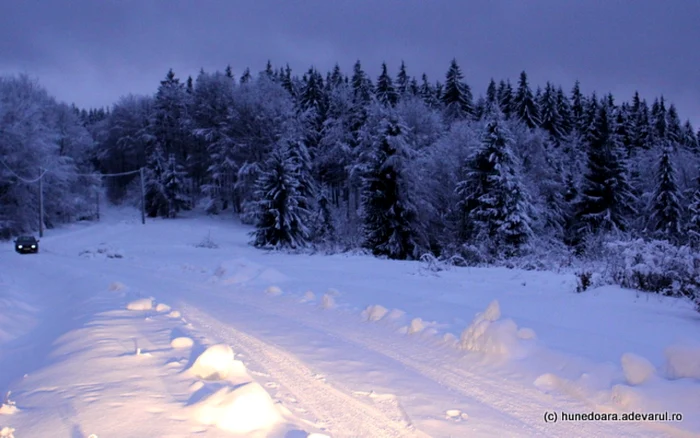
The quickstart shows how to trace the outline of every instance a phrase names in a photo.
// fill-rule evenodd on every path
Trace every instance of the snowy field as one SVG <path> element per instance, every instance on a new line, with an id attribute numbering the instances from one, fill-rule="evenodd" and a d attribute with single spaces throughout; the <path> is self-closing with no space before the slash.
<path id="1" fill-rule="evenodd" d="M 248 246 L 247 229 L 226 218 L 188 218 L 150 221 L 141 226 L 138 211 L 111 209 L 100 224 L 77 225 L 45 233 L 39 255 L 17 256 L 8 242 L 0 248 L 0 437 L 33 437 L 326 437 L 620 437 L 699 436 L 700 428 L 700 318 L 689 303 L 607 286 L 576 295 L 574 275 L 500 269 L 455 268 L 433 273 L 423 263 L 380 260 L 360 255 L 297 255 L 268 253 Z M 618 414 L 681 413 L 683 421 L 563 421 L 562 414 Z M 216 247 L 198 245 L 208 236 Z"/>

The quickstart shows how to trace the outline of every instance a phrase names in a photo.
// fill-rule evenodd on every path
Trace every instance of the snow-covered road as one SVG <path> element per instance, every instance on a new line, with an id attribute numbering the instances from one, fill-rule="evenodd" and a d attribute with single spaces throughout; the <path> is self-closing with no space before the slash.
<path id="1" fill-rule="evenodd" d="M 655 375 L 643 386 L 627 384 L 620 366 L 579 357 L 537 341 L 533 332 L 501 317 L 497 305 L 490 307 L 478 329 L 490 333 L 488 343 L 471 352 L 456 347 L 458 340 L 444 329 L 455 320 L 424 321 L 391 308 L 392 294 L 400 292 L 410 308 L 418 308 L 431 289 L 409 303 L 405 291 L 413 278 L 417 284 L 425 280 L 405 273 L 406 263 L 387 273 L 385 261 L 379 271 L 397 282 L 373 286 L 387 296 L 359 297 L 346 287 L 359 276 L 351 261 L 332 278 L 318 278 L 319 257 L 266 254 L 245 246 L 245 230 L 202 219 L 151 222 L 145 227 L 128 219 L 57 232 L 43 240 L 40 255 L 19 257 L 6 245 L 0 252 L 0 391 L 13 393 L 0 411 L 0 427 L 16 428 L 15 436 L 117 437 L 130 436 L 262 436 L 301 437 L 316 433 L 334 437 L 601 436 L 696 436 L 700 427 L 692 412 L 700 412 L 700 383 L 692 377 L 695 349 L 684 350 L 687 378 L 667 380 Z M 619 413 L 645 410 L 685 413 L 684 422 L 614 422 L 610 421 L 544 422 L 545 413 Z M 660 304 L 660 312 L 638 311 L 641 320 L 657 314 L 654 324 L 681 315 L 676 324 L 698 328 L 691 310 Z M 212 227 L 222 236 L 219 249 L 202 249 L 192 244 Z M 207 378 L 196 370 L 206 365 L 221 371 L 219 378 Z M 533 311 L 525 318 L 528 322 L 552 318 Z M 148 305 L 127 310 L 127 304 L 140 299 Z M 475 273 L 466 269 L 462 280 L 475 282 Z M 224 345 L 233 349 L 232 357 L 216 352 Z M 450 284 L 439 278 L 430 280 L 449 289 Z M 562 284 L 565 279 L 544 277 L 548 282 Z M 539 281 L 530 277 L 512 284 Z M 626 333 L 613 334 L 614 339 L 625 339 Z M 576 327 L 572 339 L 586 327 Z M 538 287 L 547 290 L 544 280 Z"/>

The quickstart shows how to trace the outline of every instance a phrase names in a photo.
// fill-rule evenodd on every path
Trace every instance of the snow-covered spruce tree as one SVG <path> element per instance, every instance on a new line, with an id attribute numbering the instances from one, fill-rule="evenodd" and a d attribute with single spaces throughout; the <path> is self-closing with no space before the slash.
<path id="1" fill-rule="evenodd" d="M 516 119 L 526 124 L 529 128 L 533 129 L 540 125 L 540 118 L 538 106 L 528 82 L 526 73 L 523 71 L 520 75 L 518 88 L 513 99 L 513 111 Z"/>
<path id="2" fill-rule="evenodd" d="M 482 135 L 482 145 L 467 162 L 466 178 L 457 185 L 457 193 L 460 199 L 459 205 L 473 222 L 470 241 L 489 241 L 494 257 L 513 256 L 522 252 L 533 235 L 530 215 L 531 207 L 529 198 L 522 185 L 517 170 L 517 165 L 512 149 L 513 138 L 505 123 L 502 113 L 496 111 L 486 126 Z"/>
<path id="3" fill-rule="evenodd" d="M 309 216 L 309 212 L 301 207 L 306 201 L 299 195 L 299 182 L 297 178 L 296 166 L 289 157 L 289 150 L 285 147 L 278 147 L 273 151 L 265 164 L 265 168 L 257 180 L 255 196 L 259 199 L 256 203 L 256 230 L 250 234 L 254 237 L 252 244 L 257 247 L 287 248 L 296 249 L 306 245 L 310 237 L 306 222 Z"/>
<path id="4" fill-rule="evenodd" d="M 375 93 L 378 100 L 383 104 L 389 106 L 394 106 L 398 101 L 398 93 L 394 87 L 392 79 L 388 73 L 386 63 L 382 63 L 382 71 L 376 82 Z"/>
<path id="5" fill-rule="evenodd" d="M 696 186 L 693 192 L 692 197 L 688 206 L 689 219 L 686 228 L 688 232 L 688 237 L 692 246 L 697 250 L 700 249 L 700 177 L 697 177 Z"/>
<path id="6" fill-rule="evenodd" d="M 162 216 L 167 217 L 169 212 L 168 208 L 169 206 L 167 194 L 163 181 L 166 165 L 165 155 L 161 146 L 157 145 L 153 150 L 146 166 L 145 179 L 145 187 L 146 191 L 145 196 L 145 209 L 149 217 L 153 217 Z"/>
<path id="7" fill-rule="evenodd" d="M 471 117 L 474 113 L 473 97 L 470 87 L 462 81 L 463 77 L 461 70 L 455 59 L 453 59 L 447 72 L 443 91 L 440 98 L 444 106 L 444 116 L 447 123 L 449 124 L 457 120 L 463 120 Z"/>
<path id="8" fill-rule="evenodd" d="M 288 159 L 294 168 L 294 173 L 297 183 L 297 191 L 299 198 L 299 208 L 303 211 L 313 212 L 316 208 L 315 201 L 317 194 L 317 184 L 312 173 L 312 163 L 308 149 L 303 141 L 299 140 L 283 140 L 284 144 L 281 146 L 285 148 Z"/>
<path id="9" fill-rule="evenodd" d="M 670 145 L 665 145 L 662 149 L 658 160 L 657 169 L 657 182 L 652 199 L 652 203 L 650 207 L 650 229 L 659 237 L 677 243 L 681 232 L 681 225 L 683 214 L 680 199 L 680 192 L 676 180 L 676 173 L 671 159 L 672 151 Z"/>
<path id="10" fill-rule="evenodd" d="M 412 195 L 409 162 L 411 158 L 411 150 L 406 140 L 407 128 L 397 115 L 389 112 L 380 123 L 380 127 L 368 153 L 368 160 L 363 177 L 362 205 L 363 215 L 364 246 L 377 255 L 387 256 L 392 259 L 417 259 L 426 248 L 426 240 L 422 226 L 418 223 L 419 215 Z"/>
<path id="11" fill-rule="evenodd" d="M 579 239 L 594 233 L 618 230 L 627 231 L 630 217 L 635 211 L 636 200 L 629 183 L 626 166 L 610 120 L 607 107 L 603 105 L 599 108 L 597 118 L 588 133 L 587 162 L 587 170 L 580 195 L 580 200 L 577 206 L 577 226 L 576 232 Z"/>
<path id="12" fill-rule="evenodd" d="M 186 172 L 183 166 L 178 163 L 174 154 L 170 154 L 162 175 L 162 184 L 167 203 L 167 212 L 166 216 L 173 219 L 180 211 L 188 209 L 189 206 L 185 191 L 186 185 L 185 176 L 186 178 Z"/>

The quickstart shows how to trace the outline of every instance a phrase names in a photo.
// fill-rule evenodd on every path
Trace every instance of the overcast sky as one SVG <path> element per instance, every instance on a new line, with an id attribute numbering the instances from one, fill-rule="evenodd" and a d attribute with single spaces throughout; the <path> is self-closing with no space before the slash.
<path id="1" fill-rule="evenodd" d="M 628 100 L 636 89 L 647 99 L 662 94 L 678 106 L 681 117 L 700 125 L 700 0 L 278 0 L 192 0 L 188 1 L 166 0 L 0 0 L 0 73 L 26 73 L 37 78 L 57 98 L 86 107 L 110 105 L 127 93 L 152 93 L 171 66 L 179 76 L 195 75 L 201 67 L 210 72 L 230 64 L 238 74 L 248 65 L 254 72 L 262 70 L 269 58 L 275 67 L 288 63 L 297 74 L 312 65 L 325 72 L 337 62 L 348 73 L 357 58 L 375 79 L 384 60 L 394 75 L 403 59 L 412 75 L 428 74 L 431 80 L 443 79 L 451 58 L 456 58 L 476 95 L 483 93 L 490 77 L 516 79 L 521 70 L 527 71 L 534 86 L 550 80 L 569 91 L 575 79 L 580 79 L 584 91 L 613 92 L 619 100 Z"/>

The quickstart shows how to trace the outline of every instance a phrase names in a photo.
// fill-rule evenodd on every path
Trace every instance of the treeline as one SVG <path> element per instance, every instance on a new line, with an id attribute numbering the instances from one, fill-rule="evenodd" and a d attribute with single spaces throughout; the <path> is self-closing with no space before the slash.
<path id="1" fill-rule="evenodd" d="M 656 97 L 651 103 L 636 94 L 627 102 L 618 101 L 611 95 L 582 94 L 578 82 L 569 89 L 550 83 L 533 89 L 524 71 L 517 82 L 491 80 L 483 95 L 476 96 L 453 60 L 443 81 L 431 82 L 426 75 L 412 77 L 403 63 L 395 76 L 383 65 L 379 78 L 369 78 L 358 60 L 349 75 L 337 67 L 325 73 L 312 68 L 299 77 L 289 67 L 273 68 L 271 64 L 255 76 L 248 70 L 238 79 L 229 67 L 222 72 L 200 72 L 196 78 L 179 79 L 171 69 L 152 96 L 125 96 L 108 111 L 61 107 L 72 117 L 71 128 L 86 138 L 76 156 L 62 150 L 53 132 L 46 137 L 47 154 L 28 136 L 8 150 L 5 131 L 0 126 L 0 146 L 11 167 L 29 178 L 38 174 L 39 160 L 54 156 L 71 169 L 92 164 L 102 173 L 120 173 L 146 167 L 146 205 L 149 216 L 172 217 L 201 203 L 211 215 L 229 211 L 257 228 L 252 242 L 258 246 L 364 248 L 377 255 L 400 259 L 416 259 L 427 253 L 440 257 L 458 256 L 478 264 L 534 253 L 586 254 L 607 237 L 662 239 L 677 245 L 692 244 L 700 232 L 700 197 L 698 178 L 698 135 L 689 121 L 682 122 L 674 105 Z M 3 206 L 3 228 L 7 234 L 33 225 L 35 187 L 22 183 L 5 170 L 0 172 L 0 201 Z M 138 174 L 104 179 L 109 197 L 113 202 L 138 202 Z M 3 86 L 3 112 L 14 105 L 8 98 L 10 87 Z M 10 79 L 3 83 L 26 84 L 26 79 Z M 67 188 L 62 197 L 77 199 Z"/>
<path id="2" fill-rule="evenodd" d="M 39 207 L 40 179 L 43 187 L 44 211 L 44 223 L 49 228 L 56 224 L 94 217 L 96 207 L 96 200 L 99 178 L 90 177 L 96 163 L 94 159 L 95 143 L 92 135 L 86 128 L 76 108 L 57 102 L 35 81 L 25 76 L 13 77 L 0 77 L 0 239 L 7 239 L 20 233 L 38 229 L 40 214 Z"/>

